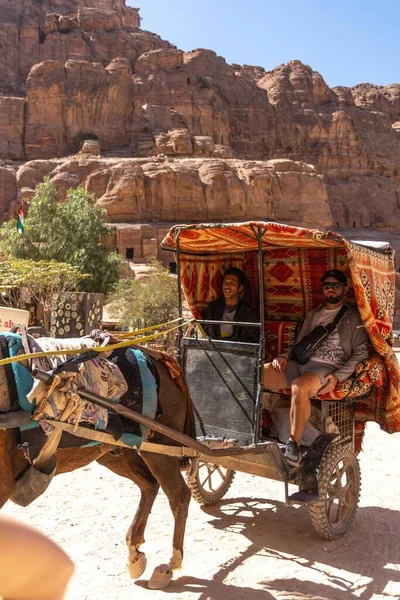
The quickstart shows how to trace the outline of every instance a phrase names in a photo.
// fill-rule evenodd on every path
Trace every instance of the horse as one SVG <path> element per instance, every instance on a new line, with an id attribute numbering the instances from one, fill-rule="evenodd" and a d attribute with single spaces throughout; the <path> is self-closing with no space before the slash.
<path id="1" fill-rule="evenodd" d="M 172 456 L 141 451 L 139 455 L 135 449 L 117 447 L 104 443 L 99 445 L 80 448 L 58 448 L 56 454 L 57 465 L 56 474 L 70 472 L 96 461 L 122 477 L 127 478 L 138 486 L 141 494 L 138 508 L 126 536 L 128 551 L 128 569 L 133 580 L 139 578 L 145 571 L 147 560 L 140 547 L 145 541 L 144 537 L 147 521 L 160 486 L 167 496 L 174 520 L 172 554 L 168 564 L 157 565 L 148 583 L 149 588 L 156 589 L 166 587 L 172 578 L 174 570 L 182 565 L 184 536 L 191 494 L 181 473 L 182 459 Z M 141 348 L 151 361 L 158 375 L 159 381 L 159 409 L 156 421 L 195 438 L 195 427 L 193 407 L 189 393 L 172 378 L 164 362 L 157 360 L 153 360 L 145 348 Z M 27 468 L 29 464 L 18 444 L 19 429 L 0 429 L 0 508 L 12 497 L 16 487 L 16 481 Z M 177 444 L 158 432 L 150 431 L 151 442 L 169 445 Z"/>

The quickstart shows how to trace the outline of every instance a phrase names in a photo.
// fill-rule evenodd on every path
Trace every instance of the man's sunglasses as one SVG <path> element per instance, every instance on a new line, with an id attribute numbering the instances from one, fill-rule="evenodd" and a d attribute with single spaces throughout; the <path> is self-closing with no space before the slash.
<path id="1" fill-rule="evenodd" d="M 327 282 L 323 284 L 323 289 L 326 290 L 330 289 L 334 289 L 337 291 L 344 287 L 342 283 L 336 282 Z"/>

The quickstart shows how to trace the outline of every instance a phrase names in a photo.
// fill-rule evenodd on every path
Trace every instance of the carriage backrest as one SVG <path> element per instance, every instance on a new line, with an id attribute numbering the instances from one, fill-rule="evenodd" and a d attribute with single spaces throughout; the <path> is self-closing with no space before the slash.
<path id="1" fill-rule="evenodd" d="M 349 280 L 349 292 L 348 301 L 354 304 L 354 299 L 347 256 L 344 248 L 337 247 L 327 248 L 292 248 L 269 247 L 263 252 L 264 276 L 264 314 L 266 320 L 303 321 L 308 312 L 319 305 L 324 300 L 320 279 L 327 270 L 336 268 L 345 272 Z M 221 294 L 223 275 L 226 270 L 232 266 L 243 269 L 250 283 L 252 308 L 258 310 L 259 277 L 258 276 L 257 251 L 239 253 L 210 255 L 200 255 L 182 254 L 181 261 L 182 284 L 190 307 L 195 317 L 200 319 L 206 306 Z"/>

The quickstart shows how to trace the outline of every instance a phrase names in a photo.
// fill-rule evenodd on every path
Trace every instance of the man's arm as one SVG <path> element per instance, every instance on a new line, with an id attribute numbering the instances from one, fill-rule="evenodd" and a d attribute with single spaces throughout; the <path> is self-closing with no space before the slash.
<path id="1" fill-rule="evenodd" d="M 206 306 L 201 317 L 205 320 L 216 320 L 215 315 L 216 308 L 215 307 L 217 301 L 215 300 Z M 216 332 L 216 326 L 204 324 L 202 324 L 203 329 L 206 335 L 214 339 L 217 337 Z"/>
<path id="2" fill-rule="evenodd" d="M 212 318 L 210 315 L 210 305 L 206 307 L 202 314 L 202 319 L 207 320 L 212 320 Z M 211 326 L 206 324 L 203 324 L 201 325 L 204 331 L 207 336 L 212 337 L 211 332 L 210 330 Z"/>
<path id="3" fill-rule="evenodd" d="M 240 328 L 240 337 L 241 341 L 248 343 L 259 343 L 260 337 L 260 327 L 250 327 L 244 326 Z M 248 306 L 246 306 L 235 316 L 235 320 L 239 321 L 259 323 L 259 315 Z"/>
<path id="4" fill-rule="evenodd" d="M 315 310 L 313 310 L 307 314 L 299 331 L 297 335 L 295 340 L 295 344 L 301 341 L 304 337 L 310 333 L 313 319 L 315 314 Z M 283 358 L 289 361 L 290 357 L 290 352 L 286 352 L 279 355 L 277 358 Z"/>
<path id="5" fill-rule="evenodd" d="M 204 310 L 202 316 L 203 320 L 216 320 L 218 321 L 222 319 L 223 309 L 222 304 L 221 297 L 209 303 Z M 213 339 L 220 339 L 219 330 L 219 325 L 212 325 L 202 324 L 202 327 L 207 336 Z"/>
<path id="6" fill-rule="evenodd" d="M 344 381 L 353 374 L 358 364 L 368 358 L 368 336 L 358 313 L 355 313 L 350 325 L 352 331 L 351 338 L 352 354 L 346 363 L 336 371 L 334 373 L 338 380 L 340 382 Z"/>
<path id="7" fill-rule="evenodd" d="M 310 333 L 313 319 L 315 314 L 315 310 L 313 310 L 307 314 L 298 334 L 295 343 L 297 343 L 301 341 L 304 337 Z"/>

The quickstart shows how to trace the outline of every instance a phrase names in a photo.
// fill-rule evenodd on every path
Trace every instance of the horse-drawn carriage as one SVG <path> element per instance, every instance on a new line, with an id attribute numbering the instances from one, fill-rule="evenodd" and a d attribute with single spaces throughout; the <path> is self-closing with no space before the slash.
<path id="1" fill-rule="evenodd" d="M 286 504 L 303 503 L 309 506 L 312 523 L 317 532 L 325 538 L 332 539 L 345 535 L 354 518 L 360 494 L 360 470 L 356 455 L 360 450 L 366 420 L 376 420 L 386 431 L 394 431 L 400 427 L 398 378 L 399 368 L 392 350 L 392 322 L 394 311 L 394 275 L 393 252 L 387 243 L 353 243 L 332 232 L 324 233 L 279 224 L 254 222 L 255 223 L 175 226 L 163 241 L 163 247 L 175 250 L 179 278 L 193 316 L 202 324 L 204 307 L 220 293 L 223 274 L 227 268 L 238 267 L 246 274 L 253 292 L 253 308 L 259 312 L 260 342 L 256 344 L 215 340 L 196 334 L 192 337 L 183 337 L 181 344 L 181 360 L 194 404 L 198 439 L 211 447 L 242 446 L 244 453 L 221 457 L 215 464 L 203 458 L 194 459 L 188 482 L 194 498 L 201 503 L 210 504 L 221 499 L 232 481 L 235 470 L 284 482 Z M 282 444 L 270 423 L 274 421 L 274 405 L 289 398 L 290 390 L 264 390 L 263 363 L 292 348 L 298 326 L 308 312 L 323 302 L 320 280 L 326 271 L 335 268 L 345 271 L 351 284 L 348 303 L 357 305 L 370 340 L 370 358 L 358 365 L 353 375 L 330 393 L 316 397 L 314 401 L 314 424 L 320 434 L 307 449 L 301 468 L 293 469 L 283 459 Z M 272 412 L 263 410 L 266 395 Z M 298 490 L 289 494 L 289 484 L 295 484 Z"/>
<path id="2" fill-rule="evenodd" d="M 237 471 L 283 482 L 286 502 L 308 504 L 314 529 L 325 538 L 334 539 L 344 535 L 354 519 L 360 492 L 360 472 L 357 458 L 366 421 L 376 421 L 388 433 L 400 430 L 399 366 L 392 349 L 392 322 L 394 310 L 394 275 L 393 252 L 388 244 L 352 243 L 334 233 L 325 233 L 273 223 L 250 222 L 241 224 L 174 226 L 163 241 L 163 249 L 176 252 L 180 311 L 182 315 L 182 290 L 194 318 L 200 325 L 190 337 L 180 336 L 180 361 L 185 376 L 166 358 L 134 346 L 135 340 L 126 333 L 103 348 L 90 343 L 92 354 L 83 356 L 90 363 L 96 353 L 108 352 L 113 365 L 118 366 L 128 382 L 119 404 L 109 388 L 107 394 L 83 384 L 74 389 L 74 402 L 79 397 L 89 402 L 90 416 L 94 404 L 141 425 L 141 435 L 97 431 L 98 419 L 87 434 L 79 424 L 60 423 L 40 412 L 32 417 L 76 436 L 86 437 L 92 442 L 78 449 L 56 444 L 57 473 L 72 470 L 95 460 L 140 485 L 142 500 L 127 536 L 131 575 L 139 577 L 147 564 L 140 549 L 148 516 L 160 484 L 168 496 L 175 520 L 173 555 L 169 565 L 158 570 L 151 587 L 164 587 L 182 561 L 184 532 L 190 495 L 179 470 L 185 464 L 188 484 L 194 498 L 204 504 L 214 503 L 223 497 Z M 274 419 L 274 401 L 288 400 L 288 390 L 264 390 L 262 365 L 293 345 L 298 325 L 308 312 L 322 301 L 319 282 L 325 272 L 333 267 L 345 271 L 351 284 L 349 303 L 356 303 L 370 340 L 370 357 L 356 367 L 355 373 L 330 393 L 314 399 L 317 436 L 307 449 L 300 467 L 292 469 L 283 458 L 283 444 L 270 426 Z M 224 272 L 228 267 L 238 267 L 247 275 L 252 291 L 253 307 L 259 313 L 259 343 L 254 344 L 210 339 L 200 333 L 204 307 L 218 296 Z M 15 493 L 15 487 L 35 465 L 21 441 L 17 425 L 28 420 L 2 404 L 0 410 L 0 506 Z M 78 356 L 44 371 L 37 367 L 33 374 L 50 385 L 53 392 L 61 372 L 74 370 L 83 357 Z M 151 410 L 142 414 L 136 410 L 137 389 L 133 373 L 141 376 L 140 389 L 144 404 L 147 397 Z M 4 365 L 34 356 L 7 354 L 1 344 L 0 382 Z M 101 383 L 106 384 L 110 367 L 105 358 L 101 364 Z M 66 353 L 79 353 L 81 340 Z M 21 379 L 19 370 L 14 370 L 14 378 Z M 265 411 L 266 399 L 271 410 Z"/>

